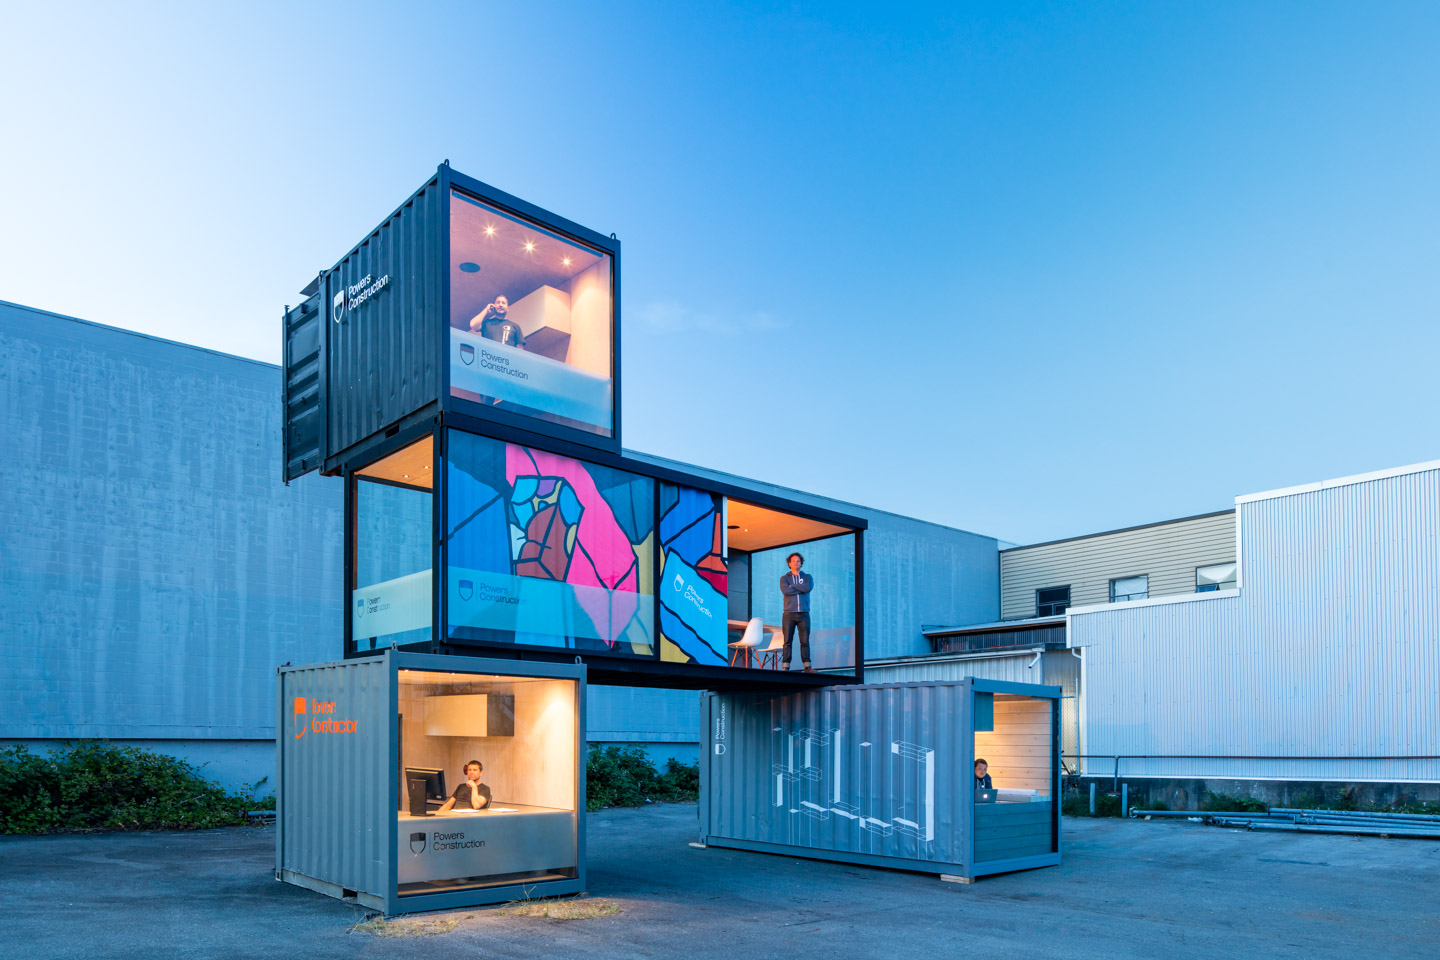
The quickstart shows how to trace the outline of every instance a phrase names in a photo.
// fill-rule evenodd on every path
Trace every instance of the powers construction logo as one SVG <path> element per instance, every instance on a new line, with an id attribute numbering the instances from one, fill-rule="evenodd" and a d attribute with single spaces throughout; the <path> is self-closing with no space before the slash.
<path id="1" fill-rule="evenodd" d="M 410 833 L 410 848 L 415 856 L 418 856 L 425 851 L 427 834 L 423 832 Z"/>
<path id="2" fill-rule="evenodd" d="M 346 303 L 346 291 L 342 290 L 335 294 L 332 301 L 332 318 L 337 324 L 342 322 L 345 311 Z"/>
<path id="3" fill-rule="evenodd" d="M 347 719 L 333 719 L 336 703 L 332 701 L 308 700 L 304 697 L 295 697 L 293 701 L 293 722 L 295 739 L 302 738 L 307 731 L 315 733 L 355 734 L 358 722 Z M 325 719 L 309 719 L 311 715 Z"/>

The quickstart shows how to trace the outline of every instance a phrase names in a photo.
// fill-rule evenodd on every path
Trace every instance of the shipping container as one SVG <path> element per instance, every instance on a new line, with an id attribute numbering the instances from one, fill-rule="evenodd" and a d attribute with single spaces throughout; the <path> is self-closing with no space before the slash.
<path id="1" fill-rule="evenodd" d="M 580 664 L 544 664 L 388 652 L 366 659 L 279 668 L 277 682 L 277 791 L 276 878 L 390 915 L 577 893 L 585 889 L 585 667 Z"/>
<path id="2" fill-rule="evenodd" d="M 857 685 L 785 694 L 712 693 L 702 698 L 701 844 L 928 872 L 963 881 L 988 874 L 1053 865 L 1060 863 L 1060 687 L 969 678 L 951 682 Z M 977 789 L 977 760 L 987 760 L 990 789 Z"/>
<path id="3" fill-rule="evenodd" d="M 283 327 L 284 477 L 287 481 L 314 470 L 335 476 L 369 459 L 377 447 L 413 425 L 455 417 L 567 440 L 614 453 L 620 452 L 619 331 L 620 245 L 617 239 L 586 228 L 451 169 L 447 162 L 418 190 L 332 266 L 319 272 L 301 292 L 305 302 L 285 312 Z"/>

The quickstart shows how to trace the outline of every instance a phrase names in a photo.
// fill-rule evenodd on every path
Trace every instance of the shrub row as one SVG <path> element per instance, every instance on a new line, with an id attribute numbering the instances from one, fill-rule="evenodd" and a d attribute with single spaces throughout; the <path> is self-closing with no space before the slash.
<path id="1" fill-rule="evenodd" d="M 44 754 L 33 754 L 23 745 L 0 749 L 0 834 L 43 834 L 61 832 L 116 831 L 156 829 L 202 829 L 246 823 L 245 811 L 273 805 L 273 796 L 260 800 L 230 793 L 204 777 L 194 765 L 177 758 L 136 747 L 118 746 L 102 741 L 88 741 Z"/>
<path id="2" fill-rule="evenodd" d="M 587 759 L 586 773 L 587 777 L 586 789 L 587 809 L 592 811 L 611 806 L 634 807 L 650 802 L 693 802 L 699 797 L 699 763 L 685 764 L 673 758 L 668 759 L 664 773 L 660 772 L 644 750 L 636 747 L 592 747 Z"/>

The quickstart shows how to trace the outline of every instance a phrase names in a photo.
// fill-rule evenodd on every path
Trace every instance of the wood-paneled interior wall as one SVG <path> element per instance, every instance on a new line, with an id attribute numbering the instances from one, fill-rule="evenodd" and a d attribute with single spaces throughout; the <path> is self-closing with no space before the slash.
<path id="1" fill-rule="evenodd" d="M 478 759 L 484 767 L 482 782 L 490 786 L 494 804 L 521 804 L 573 810 L 576 787 L 576 726 L 574 681 L 563 680 L 528 680 L 524 681 L 426 685 L 401 684 L 402 766 L 439 767 L 445 770 L 447 790 L 451 792 L 464 780 L 464 765 Z M 432 737 L 425 734 L 425 702 L 429 696 L 467 693 L 508 694 L 514 696 L 515 732 L 514 737 Z"/>
<path id="2" fill-rule="evenodd" d="M 975 757 L 986 759 L 994 787 L 998 789 L 1033 789 L 1048 796 L 1052 788 L 1052 743 L 1051 700 L 997 694 L 994 699 L 995 730 L 975 732 Z"/>

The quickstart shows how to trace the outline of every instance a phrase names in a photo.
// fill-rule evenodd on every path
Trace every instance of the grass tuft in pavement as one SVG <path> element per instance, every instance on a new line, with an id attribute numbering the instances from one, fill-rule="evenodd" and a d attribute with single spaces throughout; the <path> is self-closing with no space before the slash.
<path id="1" fill-rule="evenodd" d="M 612 901 L 600 899 L 565 899 L 544 899 L 520 901 L 505 907 L 499 911 L 502 915 L 541 918 L 559 921 L 590 919 L 612 916 L 620 913 L 620 907 Z"/>
<path id="2" fill-rule="evenodd" d="M 437 918 L 404 918 L 387 921 L 384 917 L 377 916 L 351 926 L 351 932 L 370 934 L 377 937 L 415 938 L 444 934 L 456 929 L 460 919 L 447 917 Z"/>

